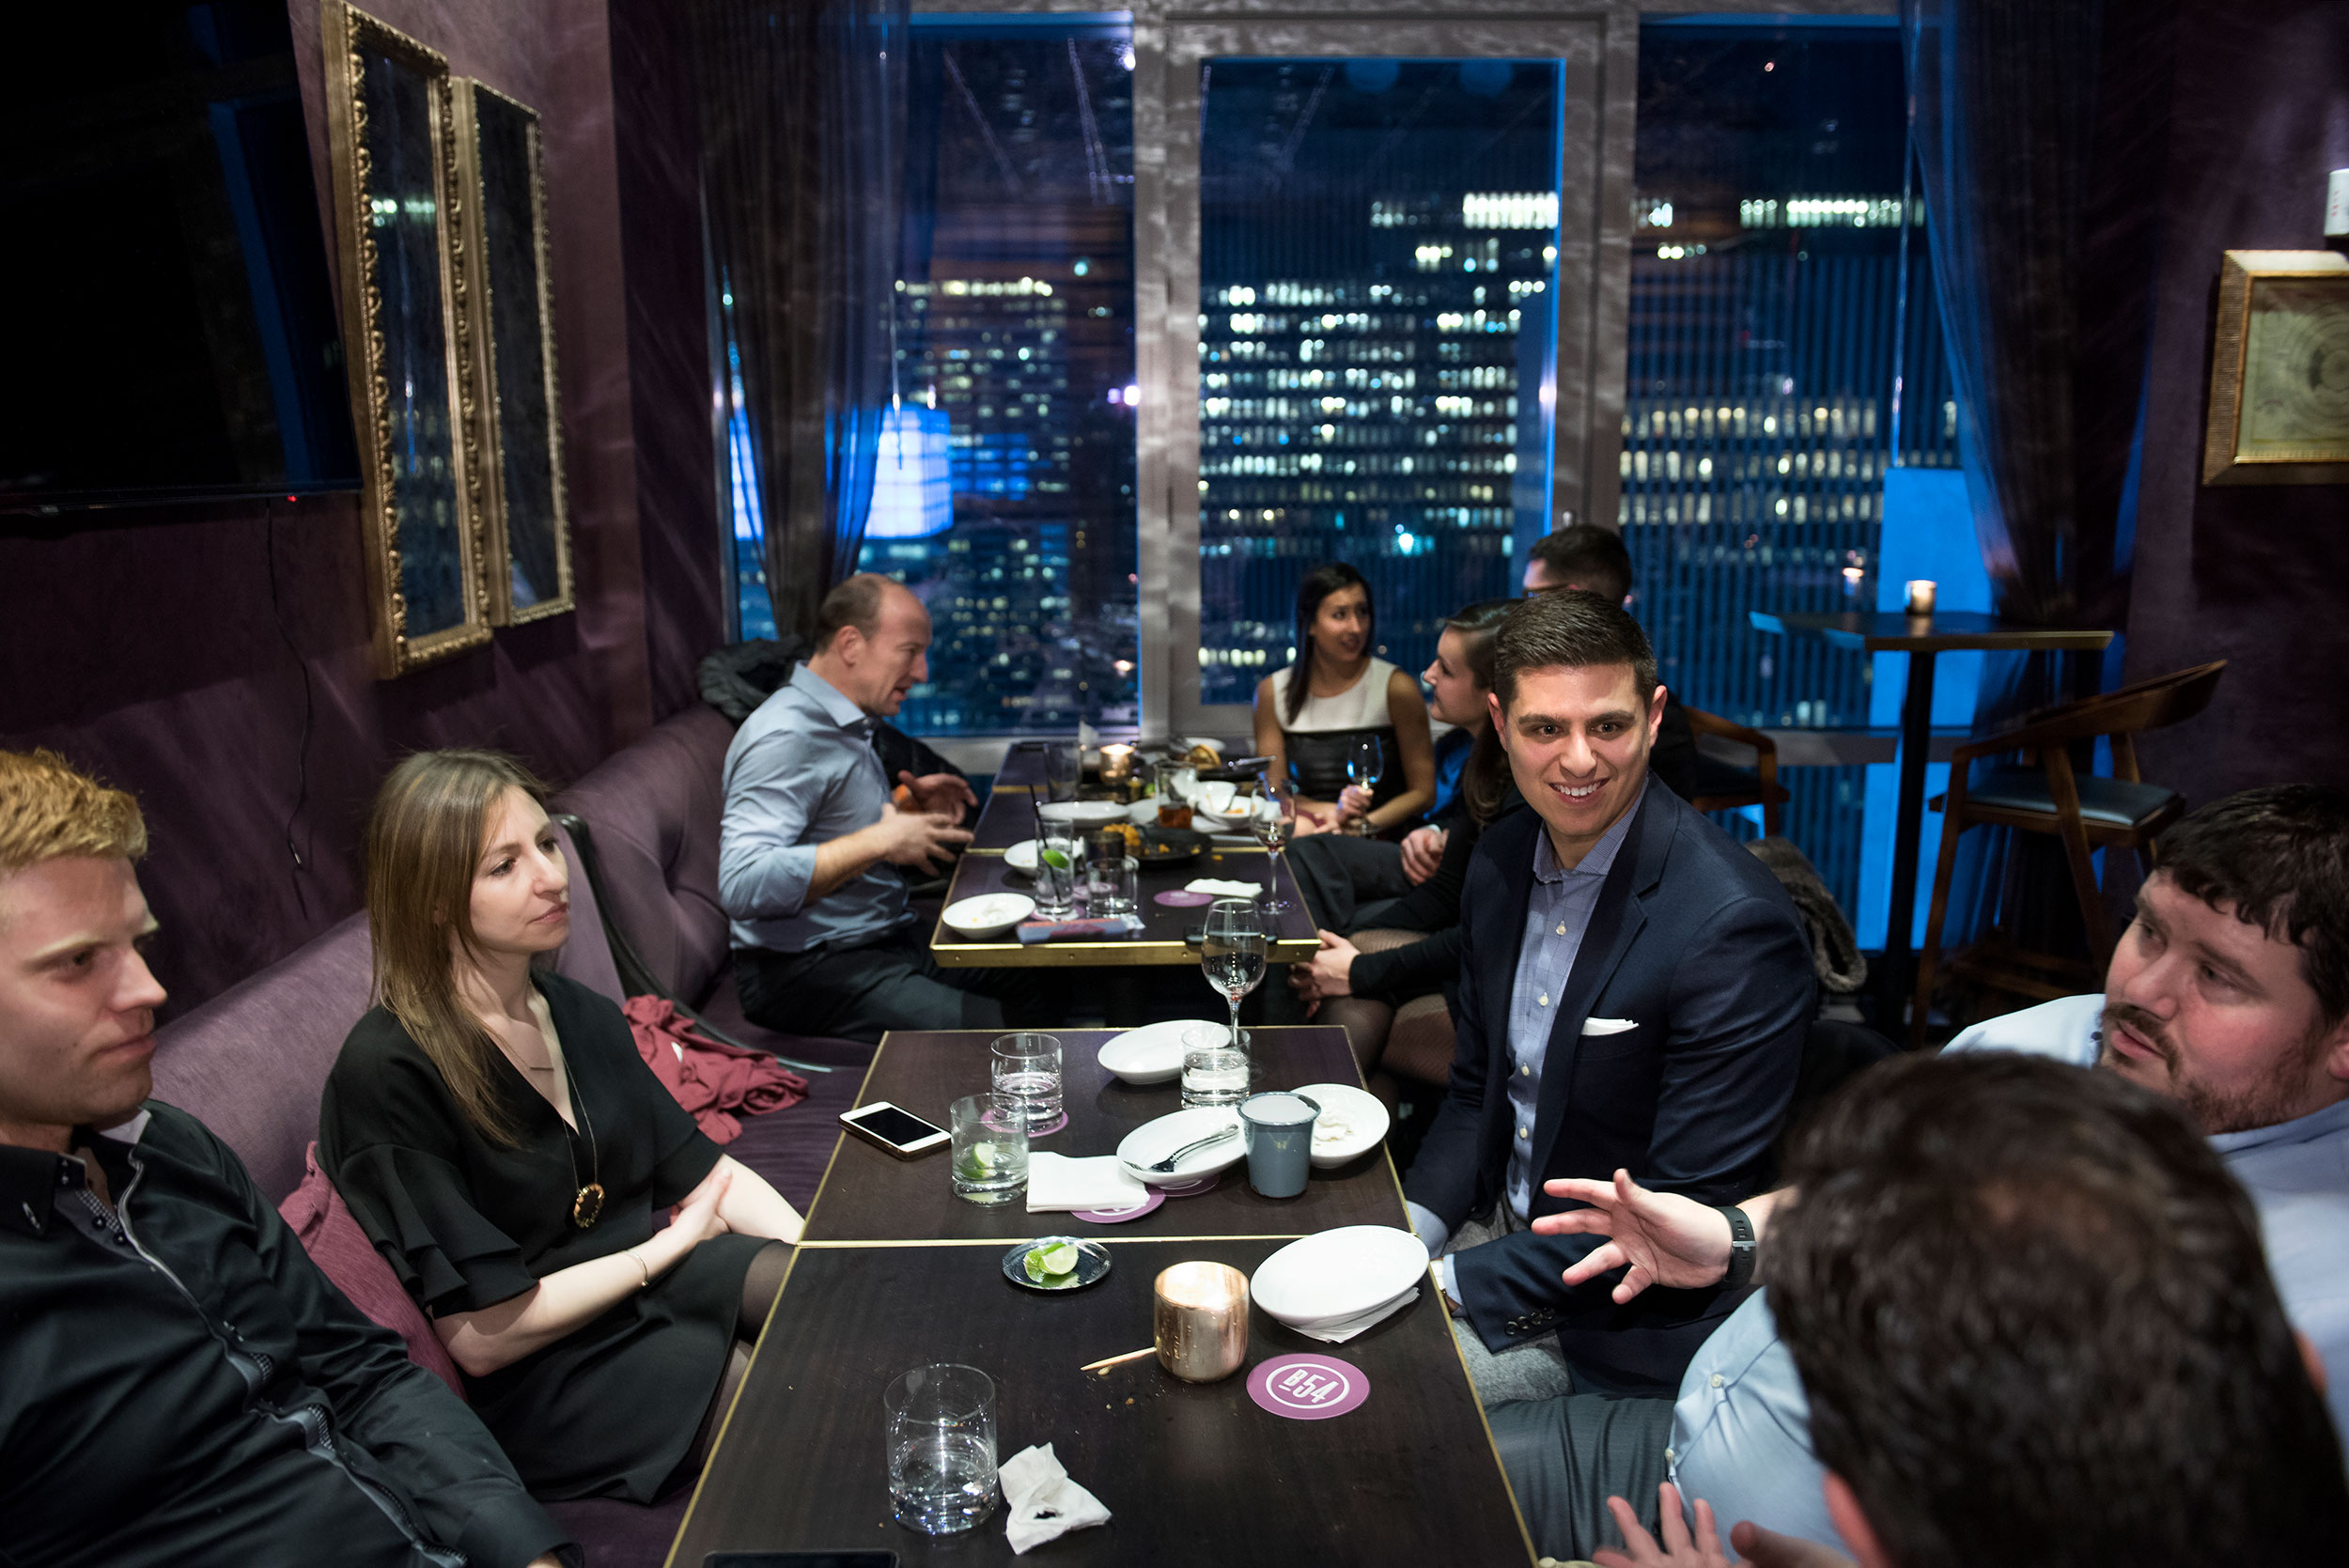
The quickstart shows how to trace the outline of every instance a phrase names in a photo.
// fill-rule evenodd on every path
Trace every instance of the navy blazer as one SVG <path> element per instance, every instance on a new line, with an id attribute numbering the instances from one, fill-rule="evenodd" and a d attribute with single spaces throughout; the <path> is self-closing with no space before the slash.
<path id="1" fill-rule="evenodd" d="M 1532 1148 L 1533 1216 L 1579 1205 L 1543 1193 L 1541 1182 L 1571 1175 L 1607 1181 L 1619 1167 L 1647 1187 L 1724 1205 L 1758 1191 L 1797 1082 L 1805 1031 L 1815 1011 L 1815 984 L 1808 943 L 1792 900 L 1757 859 L 1660 784 L 1647 789 L 1603 885 L 1557 1009 L 1539 1089 Z M 1507 1096 L 1509 1001 L 1523 936 L 1540 817 L 1528 806 L 1499 819 L 1483 833 L 1462 896 L 1464 940 L 1450 1087 L 1405 1183 L 1407 1195 L 1455 1231 L 1501 1200 L 1514 1128 Z M 1735 1301 L 1722 1290 L 1649 1290 L 1622 1308 L 1608 1298 L 1619 1272 L 1570 1291 L 1559 1275 L 1599 1241 L 1523 1232 L 1455 1254 L 1458 1286 L 1477 1332 L 1495 1350 L 1553 1329 L 1570 1360 L 1606 1386 L 1630 1389 L 1675 1386 L 1689 1355 Z M 1633 1020 L 1630 1031 L 1584 1036 L 1591 1017 Z"/>

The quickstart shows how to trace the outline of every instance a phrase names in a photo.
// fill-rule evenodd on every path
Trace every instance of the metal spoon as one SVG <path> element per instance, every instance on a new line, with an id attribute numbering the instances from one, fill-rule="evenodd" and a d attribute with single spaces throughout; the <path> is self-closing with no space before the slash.
<path id="1" fill-rule="evenodd" d="M 1188 1156 L 1237 1135 L 1239 1131 L 1238 1126 L 1231 1126 L 1179 1148 L 1162 1159 L 1141 1168 L 1155 1173 L 1171 1172 Z"/>

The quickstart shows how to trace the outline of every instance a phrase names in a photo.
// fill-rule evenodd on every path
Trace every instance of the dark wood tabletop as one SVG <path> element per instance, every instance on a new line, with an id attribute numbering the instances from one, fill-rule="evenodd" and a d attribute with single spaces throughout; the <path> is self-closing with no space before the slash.
<path id="1" fill-rule="evenodd" d="M 1299 1235 L 1353 1224 L 1408 1225 L 1399 1183 L 1383 1144 L 1345 1166 L 1314 1172 L 1304 1195 L 1275 1201 L 1254 1193 L 1238 1165 L 1205 1194 L 1169 1199 L 1149 1216 L 1121 1224 L 1099 1224 L 1063 1214 L 1029 1214 L 1020 1201 L 983 1208 L 952 1194 L 947 1150 L 907 1161 L 842 1133 L 808 1218 L 805 1245 L 909 1240 L 1008 1242 L 1058 1234 L 1096 1235 L 1109 1241 L 1177 1236 Z M 1099 1065 L 1097 1052 L 1116 1030 L 1055 1030 L 1063 1045 L 1064 1100 L 1069 1125 L 1034 1146 L 1071 1157 L 1110 1155 L 1135 1126 L 1180 1109 L 1179 1084 L 1128 1086 Z M 943 1127 L 952 1100 L 988 1090 L 990 1031 L 893 1032 L 884 1036 L 856 1104 L 888 1100 Z M 1294 1088 L 1317 1082 L 1362 1083 L 1342 1030 L 1329 1025 L 1252 1029 L 1259 1088 Z M 1202 1019 L 1221 1019 L 1220 1001 L 1203 985 Z"/>
<path id="2" fill-rule="evenodd" d="M 2115 634 L 2109 629 L 2033 626 L 1978 612 L 1943 612 L 1929 615 L 1911 615 L 1895 612 L 1778 613 L 1749 611 L 1751 625 L 1767 633 L 1821 638 L 1832 644 L 1870 652 L 1906 652 L 1968 650 L 2097 651 L 2108 645 Z"/>
<path id="3" fill-rule="evenodd" d="M 967 940 L 937 922 L 930 937 L 930 952 L 943 967 L 1054 967 L 1197 964 L 1199 955 L 1186 945 L 1185 935 L 1205 919 L 1206 906 L 1172 907 L 1157 904 L 1155 894 L 1182 888 L 1193 878 L 1206 877 L 1265 885 L 1267 855 L 1260 849 L 1209 847 L 1196 859 L 1183 863 L 1142 866 L 1138 877 L 1143 932 L 1022 945 L 1013 934 L 987 941 Z M 1290 907 L 1274 918 L 1268 961 L 1280 965 L 1309 960 L 1319 948 L 1315 924 L 1284 859 L 1280 873 L 1280 887 Z M 1034 893 L 1032 878 L 1010 868 L 1000 855 L 965 854 L 957 862 L 942 904 L 997 892 Z"/>
<path id="4" fill-rule="evenodd" d="M 995 1247 L 801 1248 L 668 1560 L 672 1568 L 697 1568 L 710 1550 L 887 1549 L 907 1565 L 1013 1563 L 1002 1507 L 970 1532 L 932 1539 L 893 1522 L 887 1491 L 882 1389 L 901 1372 L 935 1361 L 975 1365 L 996 1382 L 998 1455 L 1049 1442 L 1072 1478 L 1096 1495 L 1113 1517 L 1039 1547 L 1022 1561 L 1075 1565 L 1300 1564 L 1397 1565 L 1530 1563 L 1533 1556 L 1445 1317 L 1429 1286 L 1404 1311 L 1342 1345 L 1310 1341 L 1252 1310 L 1246 1367 L 1216 1384 L 1184 1384 L 1146 1358 L 1091 1374 L 1081 1365 L 1151 1343 L 1152 1284 L 1160 1269 L 1193 1259 L 1223 1262 L 1250 1273 L 1284 1241 L 1136 1241 L 1112 1247 L 1113 1269 L 1098 1285 L 1064 1296 L 1023 1292 L 1003 1279 Z M 1361 1406 L 1332 1420 L 1296 1422 L 1263 1412 L 1246 1392 L 1247 1372 L 1268 1358 L 1301 1351 L 1329 1357 L 1360 1369 L 1371 1389 Z"/>

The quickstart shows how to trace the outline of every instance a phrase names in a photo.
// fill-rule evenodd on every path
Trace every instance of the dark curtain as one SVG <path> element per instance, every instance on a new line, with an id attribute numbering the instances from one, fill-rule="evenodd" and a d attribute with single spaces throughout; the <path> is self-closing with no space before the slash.
<path id="1" fill-rule="evenodd" d="M 779 630 L 808 633 L 825 591 L 854 569 L 873 490 L 880 421 L 890 403 L 910 44 L 907 0 L 692 0 L 692 43 L 703 120 L 703 182 L 713 264 L 733 295 L 729 317 L 739 353 L 743 396 L 764 504 L 768 582 Z"/>

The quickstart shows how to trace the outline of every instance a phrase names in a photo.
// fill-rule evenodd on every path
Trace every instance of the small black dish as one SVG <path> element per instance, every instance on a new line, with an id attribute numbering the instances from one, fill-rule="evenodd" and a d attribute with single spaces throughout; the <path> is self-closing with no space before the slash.
<path id="1" fill-rule="evenodd" d="M 1193 830 L 1146 826 L 1142 829 L 1142 842 L 1137 858 L 1142 865 L 1161 865 L 1182 863 L 1197 859 L 1206 845 L 1206 836 Z"/>

